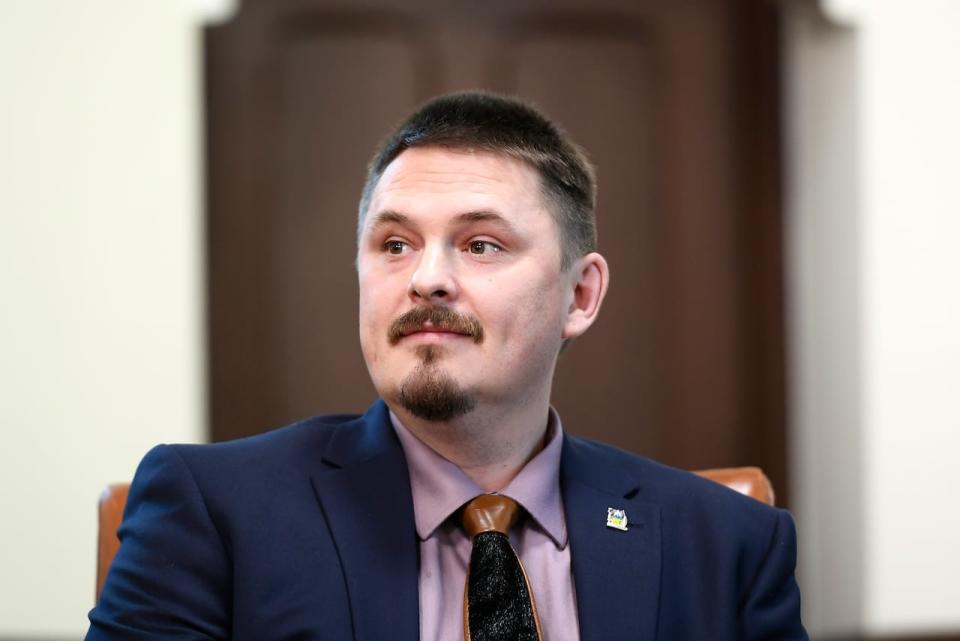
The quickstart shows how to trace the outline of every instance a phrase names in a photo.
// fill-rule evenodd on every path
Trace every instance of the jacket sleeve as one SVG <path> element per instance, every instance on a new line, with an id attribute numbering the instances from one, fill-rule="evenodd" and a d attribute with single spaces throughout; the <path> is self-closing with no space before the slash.
<path id="1" fill-rule="evenodd" d="M 99 602 L 89 615 L 91 625 L 86 637 L 88 641 L 131 639 L 147 641 L 157 639 L 227 639 L 230 635 L 231 565 L 226 547 L 210 516 L 203 497 L 189 469 L 174 447 L 161 445 L 150 451 L 141 462 L 131 486 L 121 527 L 118 531 L 121 545 L 109 572 Z"/>
<path id="2" fill-rule="evenodd" d="M 796 530 L 790 513 L 779 509 L 765 556 L 758 567 L 742 605 L 739 619 L 741 628 L 739 638 L 751 641 L 807 641 L 808 637 L 801 622 L 800 603 L 800 591 L 794 575 L 797 555 Z"/>

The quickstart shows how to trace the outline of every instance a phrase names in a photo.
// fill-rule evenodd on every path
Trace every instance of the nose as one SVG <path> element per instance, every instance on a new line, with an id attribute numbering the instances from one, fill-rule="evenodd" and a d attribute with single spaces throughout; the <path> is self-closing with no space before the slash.
<path id="1" fill-rule="evenodd" d="M 456 298 L 458 294 L 458 285 L 452 258 L 447 248 L 437 246 L 423 249 L 418 262 L 409 282 L 409 294 L 416 302 L 448 303 Z"/>

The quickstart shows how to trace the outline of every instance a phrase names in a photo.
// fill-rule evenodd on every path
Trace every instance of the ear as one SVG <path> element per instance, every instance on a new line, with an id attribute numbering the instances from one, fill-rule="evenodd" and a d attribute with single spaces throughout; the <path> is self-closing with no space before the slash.
<path id="1" fill-rule="evenodd" d="M 571 268 L 571 278 L 572 296 L 562 334 L 563 339 L 575 338 L 581 335 L 593 324 L 598 314 L 609 284 L 609 269 L 606 261 L 600 253 L 593 252 L 578 259 Z"/>

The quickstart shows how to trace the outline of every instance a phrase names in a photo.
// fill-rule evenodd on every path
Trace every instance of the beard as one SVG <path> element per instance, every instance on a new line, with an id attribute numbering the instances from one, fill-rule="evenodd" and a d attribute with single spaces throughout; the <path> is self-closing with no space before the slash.
<path id="1" fill-rule="evenodd" d="M 436 364 L 441 349 L 432 345 L 420 346 L 418 351 L 421 361 L 414 370 L 401 382 L 397 398 L 401 406 L 417 417 L 431 422 L 447 422 L 471 412 L 477 405 L 476 399 L 459 385 L 449 374 Z"/>

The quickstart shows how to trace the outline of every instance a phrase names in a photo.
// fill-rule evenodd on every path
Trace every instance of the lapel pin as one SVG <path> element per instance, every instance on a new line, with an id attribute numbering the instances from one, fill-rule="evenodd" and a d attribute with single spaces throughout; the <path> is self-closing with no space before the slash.
<path id="1" fill-rule="evenodd" d="M 608 508 L 606 526 L 623 531 L 628 531 L 628 522 L 626 514 L 624 510 L 610 507 Z"/>

